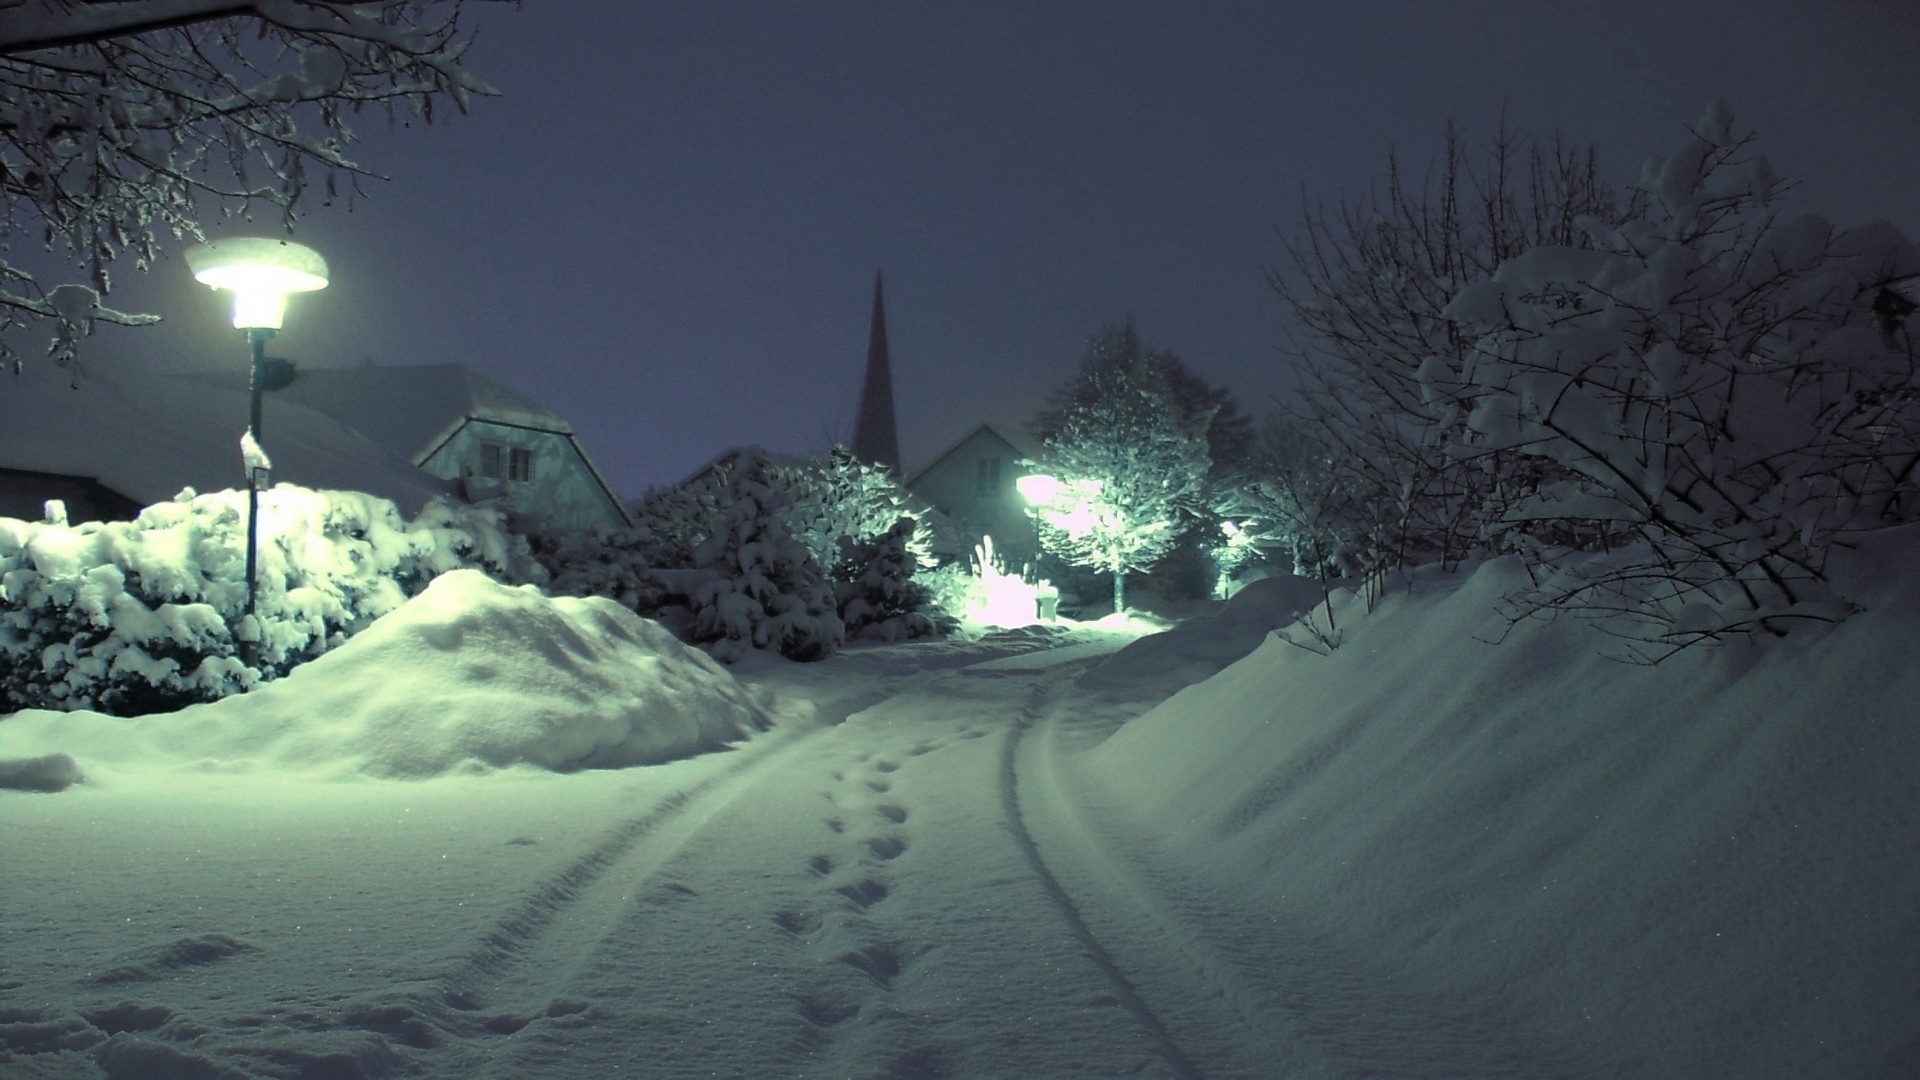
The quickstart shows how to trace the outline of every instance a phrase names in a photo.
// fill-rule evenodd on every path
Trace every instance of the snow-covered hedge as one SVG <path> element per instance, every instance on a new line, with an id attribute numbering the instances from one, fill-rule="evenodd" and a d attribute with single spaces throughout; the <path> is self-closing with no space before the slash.
<path id="1" fill-rule="evenodd" d="M 337 645 L 447 571 L 471 566 L 508 581 L 540 576 L 522 541 L 506 532 L 497 511 L 433 502 L 410 523 L 387 501 L 356 492 L 319 491 L 283 484 L 262 492 L 256 617 L 246 619 L 245 545 L 247 508 L 246 492 L 183 493 L 173 501 L 149 507 L 132 522 L 91 522 L 74 526 L 0 518 L 0 708 L 88 709 L 127 716 L 166 710 L 220 698 L 280 675 Z M 258 642 L 257 663 L 251 667 L 241 659 L 243 641 Z"/>
<path id="2" fill-rule="evenodd" d="M 533 530 L 531 545 L 556 594 L 607 597 L 665 624 L 723 661 L 734 662 L 751 649 L 768 649 L 795 660 L 821 659 L 835 652 L 846 637 L 898 641 L 939 635 L 953 622 L 940 614 L 929 591 L 912 583 L 914 573 L 931 562 L 902 488 L 883 470 L 859 462 L 840 447 L 820 461 L 781 460 L 754 446 L 730 451 L 688 484 L 648 494 L 634 506 L 635 526 L 561 535 Z"/>

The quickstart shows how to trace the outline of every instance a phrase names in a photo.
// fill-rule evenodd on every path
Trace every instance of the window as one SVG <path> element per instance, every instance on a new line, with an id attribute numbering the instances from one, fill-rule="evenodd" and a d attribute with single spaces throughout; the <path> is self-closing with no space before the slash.
<path id="1" fill-rule="evenodd" d="M 511 449 L 509 463 L 509 479 L 513 481 L 526 482 L 531 480 L 531 449 L 516 447 Z"/>
<path id="2" fill-rule="evenodd" d="M 976 458 L 976 476 L 975 495 L 993 495 L 999 492 L 1000 482 L 1000 458 Z"/>
<path id="3" fill-rule="evenodd" d="M 503 473 L 503 447 L 496 443 L 481 443 L 480 448 L 480 476 L 484 479 L 500 479 Z"/>

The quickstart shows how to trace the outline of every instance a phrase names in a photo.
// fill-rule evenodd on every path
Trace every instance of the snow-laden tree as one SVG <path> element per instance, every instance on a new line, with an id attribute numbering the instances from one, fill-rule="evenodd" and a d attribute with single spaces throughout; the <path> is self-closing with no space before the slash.
<path id="1" fill-rule="evenodd" d="M 1259 436 L 1251 417 L 1241 413 L 1238 401 L 1228 388 L 1210 384 L 1171 351 L 1147 348 L 1131 317 L 1120 325 L 1107 327 L 1091 337 L 1077 374 L 1053 390 L 1046 406 L 1029 427 L 1042 440 L 1062 429 L 1072 409 L 1098 401 L 1118 373 L 1149 372 L 1154 385 L 1182 423 L 1205 431 L 1212 470 L 1219 477 L 1234 475 L 1235 467 L 1256 452 Z"/>
<path id="2" fill-rule="evenodd" d="M 1042 470 L 1061 482 L 1056 494 L 1035 512 L 1042 547 L 1070 563 L 1112 575 L 1114 611 L 1124 610 L 1124 574 L 1151 568 L 1205 510 L 1211 462 L 1206 434 L 1212 412 L 1187 417 L 1174 398 L 1162 370 L 1143 349 L 1132 350 L 1130 362 L 1116 362 L 1111 346 L 1119 334 L 1137 340 L 1129 328 L 1096 335 L 1080 377 L 1082 389 L 1058 417 L 1044 443 L 1048 454 Z"/>
<path id="3" fill-rule="evenodd" d="M 925 563 L 915 552 L 916 521 L 904 516 L 891 528 L 869 541 L 856 541 L 844 533 L 840 539 L 840 554 L 831 573 L 839 615 L 849 638 L 882 641 L 902 641 L 941 636 L 955 621 L 940 611 L 929 587 L 914 580 L 915 574 Z"/>
<path id="4" fill-rule="evenodd" d="M 764 452 L 751 448 L 731 455 L 725 471 L 727 490 L 725 517 L 693 553 L 693 567 L 701 572 L 689 598 L 688 637 L 723 662 L 734 663 L 750 649 L 767 649 L 793 660 L 810 661 L 833 655 L 845 637 L 832 588 L 806 545 L 791 535 L 781 515 L 793 498 L 774 480 L 777 469 Z"/>
<path id="5" fill-rule="evenodd" d="M 774 479 L 794 497 L 782 514 L 792 534 L 806 544 L 823 567 L 839 566 L 843 542 L 871 546 L 893 531 L 902 517 L 923 519 L 928 508 L 912 497 L 888 468 L 860 460 L 846 447 L 835 443 L 826 456 L 777 467 Z M 930 542 L 924 530 L 911 530 L 905 540 L 917 565 L 930 566 L 933 561 Z"/>
<path id="6" fill-rule="evenodd" d="M 1459 290 L 1441 311 L 1468 346 L 1416 367 L 1417 416 L 1454 416 L 1465 430 L 1446 450 L 1465 472 L 1535 461 L 1549 481 L 1517 492 L 1488 525 L 1517 535 L 1538 587 L 1515 599 L 1519 612 L 1569 609 L 1623 613 L 1637 620 L 1634 655 L 1653 660 L 1697 641 L 1843 618 L 1851 609 L 1824 581 L 1828 551 L 1857 532 L 1920 518 L 1920 336 L 1907 290 L 1920 280 L 1920 249 L 1884 222 L 1844 231 L 1814 215 L 1778 221 L 1769 204 L 1778 186 L 1765 159 L 1733 132 L 1730 111 L 1717 102 L 1678 152 L 1648 164 L 1639 183 L 1652 211 L 1625 222 L 1582 220 L 1571 243 L 1540 243 L 1505 260 L 1488 279 Z"/>
<path id="7" fill-rule="evenodd" d="M 1489 278 L 1503 262 L 1539 245 L 1592 246 L 1586 222 L 1624 223 L 1645 214 L 1645 197 L 1636 191 L 1618 197 L 1602 177 L 1595 152 L 1518 138 L 1503 128 L 1480 153 L 1472 152 L 1460 132 L 1449 127 L 1443 153 L 1417 179 L 1406 174 L 1397 155 L 1389 155 L 1386 184 L 1368 197 L 1305 213 L 1301 237 L 1289 245 L 1290 268 L 1269 270 L 1269 281 L 1306 333 L 1298 350 L 1306 376 L 1299 431 L 1316 444 L 1331 481 L 1294 489 L 1327 500 L 1304 508 L 1324 537 L 1340 536 L 1341 571 L 1363 577 L 1426 561 L 1453 562 L 1500 547 L 1505 507 L 1542 481 L 1543 462 L 1512 454 L 1463 460 L 1452 448 L 1468 435 L 1461 412 L 1431 395 L 1434 374 L 1461 371 L 1474 355 L 1473 341 L 1443 312 L 1462 289 Z"/>
<path id="8" fill-rule="evenodd" d="M 146 270 L 166 239 L 203 239 L 204 224 L 266 204 L 289 228 L 303 204 L 354 193 L 365 171 L 347 155 L 355 134 L 349 121 L 369 108 L 390 121 L 416 117 L 429 121 L 443 102 L 464 109 L 472 95 L 493 92 L 461 63 L 472 36 L 460 26 L 466 0 L 0 0 L 0 239 L 15 257 L 0 260 L 0 362 L 22 362 L 6 331 L 44 331 L 52 357 L 63 363 L 97 320 L 140 325 L 156 317 L 115 311 L 104 303 L 118 261 Z M 64 265 L 84 279 L 68 282 L 48 265 Z M 44 250 L 30 262 L 20 253 L 31 245 Z"/>

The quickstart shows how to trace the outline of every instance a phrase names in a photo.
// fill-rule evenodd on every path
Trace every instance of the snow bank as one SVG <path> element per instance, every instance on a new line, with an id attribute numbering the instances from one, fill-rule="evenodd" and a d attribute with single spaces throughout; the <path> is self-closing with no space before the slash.
<path id="1" fill-rule="evenodd" d="M 164 764 L 227 772 L 271 768 L 423 778 L 457 769 L 528 764 L 554 769 L 646 765 L 713 749 L 767 726 L 762 711 L 724 668 L 654 624 L 604 599 L 548 599 L 531 587 L 503 587 L 476 571 L 462 570 L 439 577 L 422 593 L 330 653 L 249 694 L 162 715 L 130 719 L 28 710 L 0 722 L 0 759 L 70 753 L 91 777 L 122 775 Z"/>
<path id="2" fill-rule="evenodd" d="M 1645 1033 L 1633 1047 L 1595 1044 L 1590 1053 L 1630 1076 L 1892 1075 L 1920 1024 L 1920 839 L 1920 731 L 1913 703 L 1920 694 L 1920 532 L 1884 532 L 1836 561 L 1836 584 L 1869 608 L 1835 630 L 1747 647 L 1691 650 L 1654 669 L 1600 659 L 1604 639 L 1576 620 L 1522 623 L 1502 644 L 1495 604 L 1521 573 L 1511 562 L 1491 563 L 1465 579 L 1423 575 L 1365 619 L 1349 614 L 1345 647 L 1324 658 L 1271 638 L 1246 659 L 1137 718 L 1084 758 L 1094 783 L 1220 894 L 1327 940 L 1441 999 L 1520 1003 L 1552 1024 L 1556 1041 Z"/>
<path id="3" fill-rule="evenodd" d="M 1321 582 L 1292 575 L 1278 575 L 1249 583 L 1211 615 L 1189 619 L 1163 632 L 1138 638 L 1078 680 L 1079 687 L 1108 695 L 1155 700 L 1209 677 L 1253 652 L 1273 629 L 1287 625 L 1324 599 Z"/>

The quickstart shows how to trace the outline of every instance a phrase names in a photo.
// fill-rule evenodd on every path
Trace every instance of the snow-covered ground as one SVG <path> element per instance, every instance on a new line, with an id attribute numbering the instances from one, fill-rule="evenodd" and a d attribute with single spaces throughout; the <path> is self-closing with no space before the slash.
<path id="1" fill-rule="evenodd" d="M 1596 658 L 1605 641 L 1575 622 L 1525 624 L 1493 646 L 1508 567 L 1418 577 L 1372 613 L 1338 610 L 1346 644 L 1326 657 L 1266 636 L 1318 593 L 1297 582 L 1264 582 L 1211 616 L 1147 637 L 1088 627 L 1038 627 L 972 640 L 855 649 L 816 665 L 755 658 L 728 673 L 608 610 L 460 580 L 433 589 L 343 648 L 257 695 L 135 721 L 24 712 L 0 722 L 0 783 L 60 788 L 67 754 L 85 779 L 56 793 L 0 790 L 0 1078 L 149 1080 L 690 1077 L 1890 1077 L 1911 1075 L 1920 1023 L 1920 674 L 1920 542 L 1894 533 L 1844 560 L 1841 585 L 1868 610 L 1831 633 L 1685 655 L 1652 670 Z M 539 767 L 670 758 L 656 765 L 562 771 Z"/>

